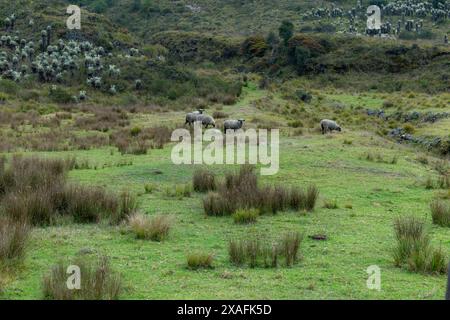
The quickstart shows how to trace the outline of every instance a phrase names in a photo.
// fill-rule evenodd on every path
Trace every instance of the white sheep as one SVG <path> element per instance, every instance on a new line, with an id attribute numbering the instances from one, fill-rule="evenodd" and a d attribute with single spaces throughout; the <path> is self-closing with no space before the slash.
<path id="1" fill-rule="evenodd" d="M 187 114 L 186 117 L 185 125 L 188 124 L 191 126 L 193 124 L 198 121 L 201 121 L 201 115 L 202 115 L 204 111 L 203 109 L 200 109 L 198 110 Z"/>
<path id="2" fill-rule="evenodd" d="M 242 128 L 245 121 L 246 120 L 240 119 L 238 120 L 226 120 L 224 123 L 224 131 L 226 134 L 227 130 L 234 130 L 234 131 L 238 130 Z"/>
<path id="3" fill-rule="evenodd" d="M 197 121 L 200 121 L 201 118 L 202 124 L 206 127 L 204 128 L 208 128 L 210 125 L 215 128 L 216 126 L 216 124 L 214 118 L 208 115 L 200 115 Z"/>
<path id="4" fill-rule="evenodd" d="M 320 122 L 322 134 L 324 134 L 330 131 L 337 131 L 341 132 L 342 130 L 340 126 L 334 121 L 326 119 L 325 119 Z"/>

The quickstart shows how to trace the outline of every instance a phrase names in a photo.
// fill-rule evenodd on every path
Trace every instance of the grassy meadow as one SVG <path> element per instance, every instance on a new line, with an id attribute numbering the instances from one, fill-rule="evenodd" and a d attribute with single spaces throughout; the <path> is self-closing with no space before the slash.
<path id="1" fill-rule="evenodd" d="M 229 299 L 443 299 L 450 253 L 450 80 L 448 33 L 450 22 L 450 0 L 423 0 L 421 5 L 409 0 L 273 1 L 200 1 L 94 0 L 21 0 L 0 2 L 0 300 Z M 175 129 L 188 128 L 184 120 L 207 120 L 193 111 L 205 113 L 215 119 L 215 129 L 223 131 L 233 118 L 237 127 L 244 118 L 244 129 L 280 129 L 279 173 L 269 176 L 260 175 L 261 165 L 175 165 L 170 158 L 176 143 L 170 140 Z M 377 35 L 367 29 L 368 5 L 379 4 L 383 23 Z M 368 289 L 369 270 L 375 265 L 381 269 L 381 290 Z M 67 15 L 69 3 L 79 5 L 80 17 Z M 322 135 L 322 122 L 337 130 Z"/>
<path id="2" fill-rule="evenodd" d="M 425 180 L 430 177 L 436 180 L 438 173 L 433 166 L 441 160 L 428 153 L 428 165 L 417 160 L 421 152 L 388 140 L 358 126 L 344 126 L 343 132 L 322 136 L 316 128 L 307 130 L 299 136 L 291 134 L 292 129 L 285 125 L 280 143 L 280 172 L 274 176 L 261 177 L 261 184 L 303 187 L 313 183 L 320 189 L 320 197 L 314 212 L 288 211 L 259 217 L 256 223 L 249 225 L 236 225 L 230 217 L 213 217 L 205 215 L 202 204 L 203 194 L 193 192 L 187 197 L 169 193 L 178 185 L 191 185 L 195 166 L 172 164 L 170 157 L 172 143 L 161 149 L 153 149 L 144 155 L 122 155 L 114 147 L 108 146 L 86 150 L 22 153 L 47 158 L 64 158 L 75 157 L 77 162 L 85 165 L 70 171 L 68 180 L 88 185 L 101 186 L 112 191 L 128 190 L 137 195 L 139 211 L 150 217 L 169 214 L 175 220 L 169 236 L 162 242 L 135 239 L 124 225 L 112 226 L 105 223 L 90 225 L 66 223 L 33 229 L 25 258 L 16 270 L 1 272 L 2 280 L 6 285 L 1 297 L 5 299 L 42 299 L 42 276 L 58 261 L 79 256 L 108 255 L 114 269 L 122 275 L 124 286 L 122 299 L 400 299 L 441 299 L 445 289 L 445 276 L 415 273 L 394 266 L 392 252 L 395 243 L 393 228 L 394 218 L 401 216 L 412 216 L 425 219 L 433 243 L 448 252 L 450 248 L 450 229 L 431 224 L 430 201 L 444 190 L 426 189 Z M 286 231 L 299 231 L 305 236 L 300 248 L 301 260 L 292 267 L 264 268 L 235 267 L 228 260 L 228 242 L 232 239 L 242 239 L 252 235 L 267 238 L 275 238 Z M 256 101 L 269 97 L 282 103 L 284 99 L 269 92 L 250 86 L 236 105 L 217 107 L 225 112 L 250 119 L 286 123 L 285 117 L 277 113 L 258 109 Z M 132 115 L 130 124 L 151 127 L 155 125 L 180 125 L 184 119 L 182 111 Z M 186 267 L 186 257 L 196 251 L 214 255 L 213 268 L 193 271 Z M 362 103 L 376 106 L 384 100 L 374 97 L 359 97 L 341 94 L 328 94 L 323 99 L 347 104 Z M 379 265 L 382 273 L 382 291 L 373 291 L 366 288 L 367 268 L 371 265 Z M 211 170 L 221 177 L 227 172 L 237 170 L 237 166 L 214 166 Z M 326 235 L 328 240 L 318 241 L 307 237 L 318 234 Z M 334 201 L 337 208 L 328 209 L 323 206 L 328 201 Z M 146 193 L 145 185 L 154 186 Z M 376 160 L 370 160 L 367 154 L 372 154 Z M 256 125 L 249 120 L 249 126 Z"/>

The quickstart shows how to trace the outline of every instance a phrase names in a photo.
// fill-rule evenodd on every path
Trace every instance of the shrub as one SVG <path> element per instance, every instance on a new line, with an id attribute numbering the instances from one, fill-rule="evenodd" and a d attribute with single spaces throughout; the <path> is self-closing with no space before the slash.
<path id="1" fill-rule="evenodd" d="M 306 193 L 305 208 L 308 211 L 313 211 L 315 207 L 319 195 L 319 191 L 317 187 L 313 185 L 312 185 L 310 186 L 309 186 Z"/>
<path id="2" fill-rule="evenodd" d="M 60 87 L 55 87 L 57 88 L 52 88 L 49 93 L 49 96 L 52 101 L 56 103 L 63 104 L 67 104 L 72 102 L 72 95 L 64 89 Z"/>
<path id="3" fill-rule="evenodd" d="M 416 131 L 414 126 L 410 123 L 406 123 L 403 127 L 403 128 L 406 133 L 411 134 L 415 133 L 415 131 Z"/>
<path id="4" fill-rule="evenodd" d="M 216 190 L 216 181 L 215 174 L 210 171 L 202 169 L 195 171 L 193 177 L 193 185 L 194 191 L 199 192 L 203 192 L 212 191 Z"/>
<path id="5" fill-rule="evenodd" d="M 255 223 L 259 215 L 259 210 L 257 209 L 241 209 L 236 211 L 233 215 L 233 219 L 235 223 L 240 224 L 244 224 Z"/>
<path id="6" fill-rule="evenodd" d="M 122 281 L 120 276 L 111 269 L 109 261 L 106 257 L 100 257 L 96 263 L 92 263 L 84 258 L 79 258 L 69 264 L 80 267 L 81 277 L 81 282 L 80 289 L 70 290 L 67 286 L 67 282 L 68 276 L 67 271 L 68 265 L 60 262 L 52 268 L 51 272 L 43 278 L 42 287 L 43 298 L 50 300 L 114 300 L 118 299 L 122 290 Z"/>
<path id="7" fill-rule="evenodd" d="M 442 201 L 438 200 L 436 200 L 431 203 L 431 212 L 433 223 L 440 226 L 445 227 L 450 227 L 450 206 Z"/>
<path id="8" fill-rule="evenodd" d="M 165 191 L 165 195 L 168 197 L 181 199 L 186 197 L 187 198 L 191 196 L 192 191 L 192 187 L 188 184 L 180 184 L 182 185 L 177 185 L 174 187 L 166 187 Z"/>
<path id="9" fill-rule="evenodd" d="M 430 273 L 446 273 L 446 258 L 440 249 L 435 249 L 431 246 L 429 237 L 424 228 L 424 222 L 414 217 L 405 217 L 401 218 L 397 218 L 394 223 L 395 236 L 397 241 L 397 244 L 393 252 L 395 266 L 399 267 L 406 265 L 408 269 L 413 272 Z"/>
<path id="10" fill-rule="evenodd" d="M 114 194 L 106 192 L 103 188 L 66 184 L 66 169 L 74 167 L 74 161 L 52 160 L 43 160 L 36 158 L 28 158 L 14 157 L 7 169 L 3 164 L 0 170 L 0 198 L 3 198 L 3 208 L 6 215 L 13 218 L 27 221 L 33 225 L 49 225 L 54 223 L 62 216 L 69 216 L 79 223 L 90 223 L 97 222 L 103 219 L 109 219 L 114 223 L 120 222 L 135 209 L 136 203 L 128 194 L 122 194 L 119 198 Z"/>
<path id="11" fill-rule="evenodd" d="M 242 45 L 241 50 L 243 54 L 244 55 L 250 58 L 255 57 L 260 57 L 264 56 L 265 53 L 268 48 L 268 46 L 264 38 L 264 37 L 256 35 L 257 36 L 251 36 L 244 41 Z"/>
<path id="12" fill-rule="evenodd" d="M 187 267 L 192 270 L 205 269 L 209 269 L 213 268 L 213 262 L 214 258 L 212 254 L 202 253 L 192 253 L 187 256 Z"/>
<path id="13" fill-rule="evenodd" d="M 220 119 L 227 118 L 228 116 L 227 114 L 221 111 L 214 111 L 212 117 L 215 119 Z M 233 96 L 233 103 L 235 99 Z"/>
<path id="14" fill-rule="evenodd" d="M 149 183 L 144 185 L 144 189 L 146 194 L 150 194 L 154 192 L 156 189 L 157 191 L 157 186 L 153 184 Z"/>
<path id="15" fill-rule="evenodd" d="M 429 189 L 434 189 L 434 182 L 432 178 L 431 177 L 427 177 L 427 180 L 426 178 L 424 185 L 425 183 L 425 188 L 431 190 Z"/>
<path id="16" fill-rule="evenodd" d="M 172 131 L 170 128 L 163 126 L 159 126 L 161 127 L 148 128 L 144 130 L 143 129 L 142 136 L 144 139 L 148 139 L 153 141 L 152 146 L 152 148 L 158 149 L 162 149 L 163 148 L 165 144 L 169 143 L 171 140 L 171 135 Z"/>
<path id="17" fill-rule="evenodd" d="M 220 195 L 221 194 L 210 192 L 203 200 L 203 205 L 206 215 L 211 216 L 222 216 L 230 214 L 236 211 L 236 204 L 231 202 L 227 201 L 228 200 Z"/>
<path id="18" fill-rule="evenodd" d="M 297 232 L 289 232 L 281 236 L 282 237 L 276 242 L 263 241 L 259 238 L 255 238 L 242 240 L 231 240 L 228 247 L 229 257 L 231 263 L 238 266 L 247 265 L 252 268 L 258 267 L 259 266 L 267 268 L 276 268 L 283 257 L 286 266 L 291 266 L 297 262 L 301 258 L 299 254 L 301 244 L 303 236 Z"/>
<path id="19" fill-rule="evenodd" d="M 443 174 L 445 175 L 441 175 L 438 180 L 438 186 L 442 189 L 450 189 L 450 174 Z"/>
<path id="20" fill-rule="evenodd" d="M 156 241 L 162 241 L 166 239 L 173 224 L 173 220 L 171 217 L 162 215 L 151 218 L 145 215 L 141 214 L 135 214 L 129 218 L 128 223 L 132 231 L 136 236 L 136 238 L 141 239 Z"/>
<path id="21" fill-rule="evenodd" d="M 126 191 L 124 191 L 120 194 L 119 198 L 120 204 L 120 208 L 117 215 L 113 215 L 113 217 L 115 221 L 112 221 L 117 223 L 124 220 L 136 212 L 137 208 L 137 200 L 135 196 L 131 193 Z"/>
<path id="22" fill-rule="evenodd" d="M 306 103 L 310 103 L 312 99 L 312 95 L 308 92 L 307 92 L 302 89 L 300 89 L 295 92 L 296 97 L 301 101 L 305 102 Z"/>
<path id="23" fill-rule="evenodd" d="M 289 232 L 282 236 L 279 246 L 280 251 L 281 251 L 285 258 L 286 266 L 291 266 L 298 261 L 298 253 L 303 237 L 300 233 L 296 232 Z"/>
<path id="24" fill-rule="evenodd" d="M 301 210 L 302 209 L 306 209 L 306 195 L 304 191 L 298 188 L 292 188 L 290 192 L 290 200 L 289 206 L 293 209 L 297 211 Z"/>
<path id="25" fill-rule="evenodd" d="M 53 197 L 54 207 L 55 212 L 73 217 L 75 223 L 96 223 L 105 218 L 110 218 L 112 222 L 118 222 L 118 217 L 120 213 L 120 208 L 117 198 L 111 194 L 106 193 L 102 188 L 96 187 L 91 187 L 75 185 L 69 185 L 59 192 L 55 193 Z"/>
<path id="26" fill-rule="evenodd" d="M 24 256 L 27 242 L 29 237 L 30 229 L 29 225 L 23 220 L 18 220 L 6 217 L 0 217 L 0 264 L 4 264 L 12 261 L 16 261 L 20 259 Z"/>
<path id="27" fill-rule="evenodd" d="M 297 189 L 288 189 L 280 186 L 270 187 L 272 186 L 259 187 L 258 180 L 253 167 L 249 166 L 242 166 L 238 174 L 233 174 L 230 173 L 226 175 L 224 184 L 219 186 L 217 192 L 209 193 L 203 200 L 204 211 L 207 215 L 218 216 L 230 215 L 240 209 L 246 209 L 250 208 L 259 209 L 260 213 L 275 213 L 286 210 L 290 208 L 295 210 L 302 209 L 310 211 L 314 210 L 318 195 L 318 191 L 315 186 L 311 186 L 307 189 L 306 193 Z"/>
<path id="28" fill-rule="evenodd" d="M 338 207 L 337 200 L 335 199 L 333 200 L 325 200 L 324 203 L 324 208 L 329 209 L 338 209 Z"/>
<path id="29" fill-rule="evenodd" d="M 143 130 L 139 127 L 133 127 L 130 131 L 131 136 L 135 137 L 139 135 L 142 131 Z"/>

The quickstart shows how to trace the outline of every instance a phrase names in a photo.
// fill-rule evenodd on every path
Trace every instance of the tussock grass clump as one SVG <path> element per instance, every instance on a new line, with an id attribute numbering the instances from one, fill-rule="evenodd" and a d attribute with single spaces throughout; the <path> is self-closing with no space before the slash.
<path id="1" fill-rule="evenodd" d="M 329 209 L 338 209 L 337 199 L 336 201 L 336 199 L 330 200 L 326 199 L 328 200 L 324 200 L 324 208 Z"/>
<path id="2" fill-rule="evenodd" d="M 313 211 L 315 207 L 317 200 L 319 196 L 319 191 L 317 187 L 313 185 L 312 185 L 307 188 L 306 196 L 304 204 L 305 209 L 308 211 Z"/>
<path id="3" fill-rule="evenodd" d="M 145 140 L 140 138 L 136 138 L 132 140 L 130 139 L 121 138 L 117 138 L 114 143 L 118 150 L 122 155 L 127 154 L 140 155 L 146 155 L 151 146 L 149 142 Z"/>
<path id="4" fill-rule="evenodd" d="M 54 215 L 67 215 L 73 217 L 75 223 L 96 223 L 105 218 L 109 218 L 113 220 L 120 210 L 117 198 L 113 195 L 108 193 L 101 188 L 76 185 L 68 185 L 63 190 L 50 195 L 54 203 L 53 209 L 54 211 Z"/>
<path id="5" fill-rule="evenodd" d="M 260 213 L 270 213 L 275 214 L 280 211 L 284 211 L 289 209 L 298 210 L 305 210 L 312 211 L 315 207 L 318 196 L 318 189 L 314 186 L 310 186 L 305 192 L 296 188 L 289 189 L 281 186 L 270 186 L 260 187 L 258 184 L 258 179 L 252 166 L 244 165 L 237 174 L 230 173 L 226 175 L 224 183 L 218 187 L 217 192 L 210 192 L 203 200 L 204 211 L 207 215 L 214 216 L 219 216 L 230 215 L 240 209 L 246 209 L 250 208 L 259 209 Z"/>
<path id="6" fill-rule="evenodd" d="M 114 223 L 118 223 L 124 220 L 136 212 L 138 206 L 137 199 L 133 194 L 127 191 L 124 191 L 120 193 L 119 198 L 119 210 L 116 210 L 111 213 L 112 222 Z"/>
<path id="7" fill-rule="evenodd" d="M 8 167 L 6 165 L 6 160 L 2 160 L 0 164 L 0 198 L 6 193 L 14 191 L 25 191 L 34 190 L 40 188 L 47 188 L 58 184 L 61 180 L 65 179 L 67 169 L 67 164 L 64 160 L 44 159 L 33 157 L 25 158 L 21 156 L 13 156 Z"/>
<path id="8" fill-rule="evenodd" d="M 30 231 L 30 227 L 25 221 L 21 220 L 16 220 L 6 217 L 0 217 L 0 264 L 7 264 L 11 262 L 20 260 L 24 256 L 26 247 L 28 240 Z"/>
<path id="9" fill-rule="evenodd" d="M 441 274 L 446 272 L 446 257 L 440 248 L 436 249 L 432 247 L 429 236 L 425 230 L 424 222 L 414 217 L 404 217 L 395 219 L 394 227 L 397 244 L 393 252 L 394 262 L 397 267 L 406 266 L 410 272 L 415 272 L 437 274 Z"/>
<path id="10" fill-rule="evenodd" d="M 194 270 L 203 269 L 209 269 L 213 268 L 213 262 L 214 258 L 212 254 L 204 253 L 192 253 L 187 256 L 187 265 L 188 269 Z"/>
<path id="11" fill-rule="evenodd" d="M 177 199 L 187 198 L 191 197 L 192 192 L 192 188 L 191 185 L 187 184 L 179 184 L 181 185 L 176 185 L 173 187 L 166 187 L 164 191 L 165 192 L 165 196 L 171 198 L 179 198 Z"/>
<path id="12" fill-rule="evenodd" d="M 0 170 L 0 196 L 1 206 L 5 215 L 14 219 L 27 221 L 33 225 L 47 225 L 54 224 L 60 218 L 64 216 L 71 217 L 76 223 L 94 223 L 106 219 L 113 223 L 118 223 L 123 220 L 135 210 L 136 203 L 132 196 L 128 194 L 117 195 L 107 192 L 103 188 L 70 184 L 66 180 L 66 173 L 69 167 L 73 167 L 73 161 L 55 160 L 47 160 L 36 158 L 13 157 L 8 168 L 3 164 Z"/>
<path id="13" fill-rule="evenodd" d="M 128 126 L 130 122 L 127 113 L 118 108 L 112 109 L 96 108 L 91 110 L 94 114 L 93 116 L 91 115 L 79 117 L 75 120 L 74 126 L 80 129 L 89 130 L 93 130 L 97 131 L 106 132 L 110 130 L 115 128 Z"/>
<path id="14" fill-rule="evenodd" d="M 445 175 L 441 175 L 438 179 L 438 183 L 437 181 L 438 186 L 442 189 L 450 189 L 450 174 L 443 174 Z"/>
<path id="15" fill-rule="evenodd" d="M 434 189 L 435 185 L 433 179 L 431 177 L 427 177 L 427 178 L 424 183 L 425 187 L 425 188 L 429 190 Z"/>
<path id="16" fill-rule="evenodd" d="M 450 206 L 449 204 L 439 200 L 435 200 L 430 204 L 432 219 L 434 224 L 444 227 L 450 227 Z"/>
<path id="17" fill-rule="evenodd" d="M 47 300 L 117 300 L 122 292 L 122 281 L 120 276 L 111 269 L 108 258 L 104 257 L 100 257 L 97 262 L 93 263 L 85 258 L 79 258 L 69 264 L 80 268 L 81 277 L 80 278 L 80 289 L 76 289 L 70 290 L 67 285 L 68 278 L 67 269 L 69 265 L 61 262 L 54 266 L 48 275 L 45 275 L 42 282 L 42 290 L 43 298 Z"/>
<path id="18" fill-rule="evenodd" d="M 279 240 L 275 242 L 263 241 L 261 237 L 241 240 L 230 240 L 228 249 L 230 262 L 235 265 L 240 266 L 248 265 L 251 268 L 259 267 L 270 268 L 275 268 L 284 260 L 285 266 L 291 266 L 301 259 L 300 250 L 301 243 L 303 239 L 303 235 L 297 232 L 290 232 L 283 234 Z"/>
<path id="19" fill-rule="evenodd" d="M 390 160 L 386 159 L 385 158 L 381 153 L 377 153 L 367 152 L 364 157 L 366 161 L 375 162 L 389 164 L 390 164 L 394 165 L 398 163 L 398 159 L 399 160 L 397 155 L 394 155 Z"/>
<path id="20" fill-rule="evenodd" d="M 129 218 L 128 222 L 129 226 L 138 239 L 150 240 L 155 241 L 162 241 L 168 237 L 171 228 L 173 224 L 173 220 L 172 217 L 162 215 L 151 218 L 143 214 L 135 214 Z"/>
<path id="21" fill-rule="evenodd" d="M 300 248 L 300 245 L 304 237 L 297 232 L 289 232 L 284 234 L 281 239 L 279 245 L 279 249 L 282 254 L 285 258 L 286 266 L 290 266 L 297 262 L 298 258 L 298 252 Z"/>
<path id="22" fill-rule="evenodd" d="M 212 191 L 216 190 L 217 187 L 215 174 L 210 171 L 203 169 L 199 169 L 194 172 L 193 179 L 193 187 L 194 191 L 199 192 L 205 192 Z"/>
<path id="23" fill-rule="evenodd" d="M 233 215 L 233 219 L 236 224 L 247 224 L 254 223 L 256 222 L 259 215 L 259 210 L 257 209 L 241 209 L 236 211 Z"/>
<path id="24" fill-rule="evenodd" d="M 151 183 L 148 183 L 144 185 L 144 189 L 146 194 L 150 194 L 157 190 L 157 186 L 156 185 Z"/>
<path id="25" fill-rule="evenodd" d="M 165 145 L 170 141 L 172 129 L 165 127 L 147 128 L 143 129 L 139 127 L 133 127 L 135 128 L 119 130 L 110 135 L 111 144 L 116 146 L 121 154 L 129 154 L 140 155 L 147 154 L 149 149 L 163 149 Z"/>

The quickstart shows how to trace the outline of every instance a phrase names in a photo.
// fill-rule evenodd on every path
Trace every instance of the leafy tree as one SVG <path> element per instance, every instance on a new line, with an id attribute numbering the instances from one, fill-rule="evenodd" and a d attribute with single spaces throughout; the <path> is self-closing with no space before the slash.
<path id="1" fill-rule="evenodd" d="M 299 74 L 303 74 L 306 70 L 306 69 L 311 57 L 311 53 L 309 49 L 308 48 L 299 46 L 295 48 L 295 64 L 297 68 L 297 70 Z"/>
<path id="2" fill-rule="evenodd" d="M 294 26 L 292 22 L 285 20 L 284 20 L 279 28 L 279 34 L 282 39 L 283 39 L 285 44 L 287 45 L 289 40 L 293 35 L 294 31 Z"/>

